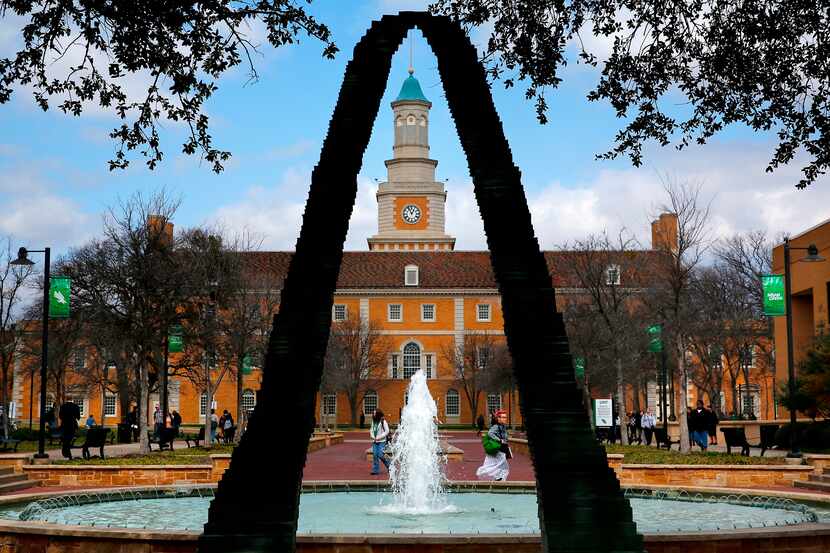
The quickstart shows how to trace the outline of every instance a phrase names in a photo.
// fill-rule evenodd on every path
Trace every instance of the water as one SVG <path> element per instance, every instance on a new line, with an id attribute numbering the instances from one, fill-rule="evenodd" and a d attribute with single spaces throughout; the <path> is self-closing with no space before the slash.
<path id="1" fill-rule="evenodd" d="M 426 376 L 422 370 L 418 370 L 411 378 L 408 390 L 408 403 L 403 407 L 400 423 L 393 439 L 390 450 L 391 458 L 389 473 L 392 492 L 392 501 L 376 508 L 380 512 L 391 514 L 425 515 L 452 512 L 455 508 L 447 503 L 443 484 L 445 480 L 445 458 L 440 455 L 441 449 L 436 422 L 437 407 L 427 387 Z"/>
<path id="2" fill-rule="evenodd" d="M 343 533 L 360 534 L 418 534 L 422 533 L 461 534 L 493 533 L 528 534 L 539 532 L 536 497 L 534 493 L 445 493 L 455 511 L 423 515 L 380 512 L 377 507 L 394 503 L 392 494 L 372 492 L 335 492 L 331 493 L 303 493 L 301 497 L 298 533 L 303 534 Z M 784 508 L 767 508 L 706 501 L 679 501 L 667 499 L 630 498 L 639 532 L 649 533 L 670 532 L 709 532 L 717 530 L 796 524 L 814 520 L 814 513 Z M 210 497 L 169 498 L 130 500 L 61 507 L 45 510 L 34 519 L 57 523 L 134 528 L 190 530 L 200 532 L 206 521 Z M 19 509 L 0 512 L 0 517 L 17 519 L 20 513 Z"/>

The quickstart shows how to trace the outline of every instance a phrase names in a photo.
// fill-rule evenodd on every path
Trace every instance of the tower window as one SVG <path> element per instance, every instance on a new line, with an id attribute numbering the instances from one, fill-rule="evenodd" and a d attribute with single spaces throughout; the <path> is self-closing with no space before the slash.
<path id="1" fill-rule="evenodd" d="M 416 124 L 416 120 L 414 116 L 413 115 L 409 115 L 407 118 L 407 125 L 414 125 Z"/>
<path id="2" fill-rule="evenodd" d="M 405 286 L 417 286 L 419 283 L 419 268 L 414 265 L 410 265 L 405 267 Z"/>
<path id="3" fill-rule="evenodd" d="M 391 322 L 402 322 L 402 304 L 388 304 L 388 320 Z"/>
<path id="4" fill-rule="evenodd" d="M 436 320 L 435 309 L 435 304 L 422 304 L 421 308 L 422 310 L 422 315 L 421 317 L 423 322 L 433 322 Z"/>
<path id="5" fill-rule="evenodd" d="M 488 322 L 491 320 L 490 305 L 488 304 L 477 304 L 476 308 L 477 320 L 479 322 Z"/>

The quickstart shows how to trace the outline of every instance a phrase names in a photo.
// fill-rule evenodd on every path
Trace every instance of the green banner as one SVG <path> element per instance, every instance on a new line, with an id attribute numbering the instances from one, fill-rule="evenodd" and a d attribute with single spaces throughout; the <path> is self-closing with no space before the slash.
<path id="1" fill-rule="evenodd" d="M 252 364 L 253 362 L 252 357 L 249 353 L 243 357 L 242 374 L 245 375 L 252 373 Z"/>
<path id="2" fill-rule="evenodd" d="M 181 325 L 174 325 L 170 327 L 168 337 L 168 353 L 178 353 L 182 352 L 184 348 L 183 343 L 183 330 Z"/>
<path id="3" fill-rule="evenodd" d="M 761 280 L 763 295 L 763 308 L 765 316 L 781 316 L 786 315 L 785 288 L 784 275 L 762 275 Z"/>
<path id="4" fill-rule="evenodd" d="M 649 336 L 649 340 L 648 351 L 656 353 L 663 351 L 662 334 L 662 324 L 655 324 L 648 327 L 647 332 Z"/>
<path id="5" fill-rule="evenodd" d="M 585 360 L 582 356 L 573 358 L 575 373 L 576 379 L 580 380 L 584 379 L 585 373 Z"/>
<path id="6" fill-rule="evenodd" d="M 49 314 L 50 318 L 68 318 L 70 315 L 70 302 L 71 280 L 69 277 L 50 277 L 49 310 Z"/>

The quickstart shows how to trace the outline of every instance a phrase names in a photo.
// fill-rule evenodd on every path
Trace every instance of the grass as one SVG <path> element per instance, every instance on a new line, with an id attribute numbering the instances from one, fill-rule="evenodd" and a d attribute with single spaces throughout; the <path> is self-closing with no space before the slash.
<path id="1" fill-rule="evenodd" d="M 623 462 L 627 464 L 668 464 L 691 465 L 776 465 L 785 464 L 785 460 L 780 457 L 745 457 L 738 454 L 729 454 L 718 452 L 705 452 L 695 451 L 685 454 L 675 450 L 658 449 L 654 447 L 635 445 L 624 446 L 614 444 L 605 446 L 607 454 L 625 454 Z"/>
<path id="2" fill-rule="evenodd" d="M 54 464 L 69 465 L 168 465 L 185 464 L 206 465 L 210 463 L 209 455 L 227 453 L 232 453 L 234 445 L 218 445 L 212 448 L 197 447 L 177 449 L 173 451 L 154 451 L 146 455 L 132 454 L 124 456 L 101 459 L 96 457 L 88 460 L 78 457 L 71 460 L 56 460 Z"/>

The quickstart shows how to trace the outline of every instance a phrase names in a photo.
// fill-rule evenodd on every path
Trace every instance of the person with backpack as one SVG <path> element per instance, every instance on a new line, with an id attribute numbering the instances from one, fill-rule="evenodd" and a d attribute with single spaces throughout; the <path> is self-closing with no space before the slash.
<path id="1" fill-rule="evenodd" d="M 371 475 L 379 475 L 379 462 L 383 462 L 388 472 L 389 468 L 389 462 L 385 456 L 385 448 L 387 439 L 390 435 L 388 423 L 385 420 L 384 413 L 378 408 L 373 415 L 370 431 L 370 436 L 372 440 L 372 447 L 373 461 Z"/>
<path id="2" fill-rule="evenodd" d="M 231 414 L 225 409 L 223 416 L 223 435 L 225 444 L 229 444 L 233 442 L 235 432 L 235 428 L 233 418 Z"/>
<path id="3" fill-rule="evenodd" d="M 496 422 L 481 439 L 485 450 L 485 456 L 484 463 L 476 470 L 476 476 L 480 479 L 502 481 L 507 479 L 509 472 L 508 460 L 512 457 L 508 444 L 508 436 L 506 427 L 507 419 L 507 412 L 498 409 L 494 415 Z"/>

